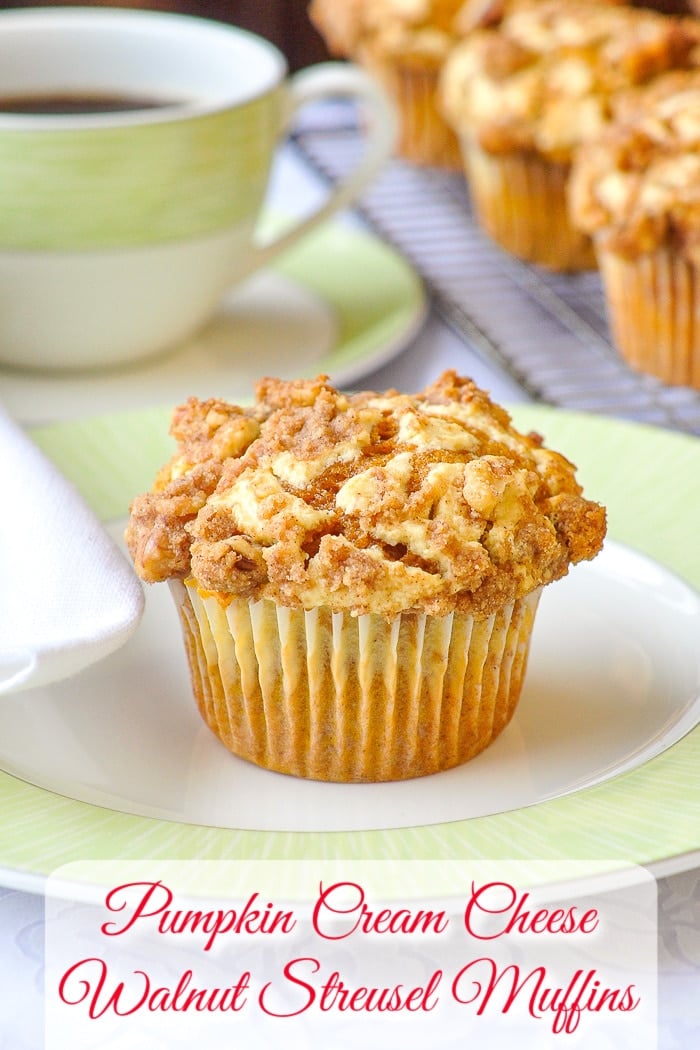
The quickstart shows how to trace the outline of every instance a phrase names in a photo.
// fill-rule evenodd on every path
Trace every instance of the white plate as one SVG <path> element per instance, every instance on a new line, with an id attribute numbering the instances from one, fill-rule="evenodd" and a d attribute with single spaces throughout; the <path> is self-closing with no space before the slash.
<path id="1" fill-rule="evenodd" d="M 144 625 L 123 650 L 75 679 L 5 701 L 0 707 L 0 765 L 4 771 L 51 792 L 125 813 L 200 825 L 267 831 L 344 831 L 397 828 L 450 822 L 522 808 L 595 785 L 636 767 L 671 746 L 700 721 L 700 598 L 689 586 L 652 560 L 611 541 L 599 557 L 545 590 L 538 614 L 526 687 L 512 723 L 495 743 L 472 762 L 450 772 L 403 783 L 371 785 L 339 785 L 308 782 L 264 771 L 229 754 L 202 723 L 192 700 L 176 616 L 166 587 L 150 588 Z"/>

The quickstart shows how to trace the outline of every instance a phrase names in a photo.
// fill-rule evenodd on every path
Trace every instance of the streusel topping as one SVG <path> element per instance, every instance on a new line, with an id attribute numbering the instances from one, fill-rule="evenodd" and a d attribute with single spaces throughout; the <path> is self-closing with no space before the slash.
<path id="1" fill-rule="evenodd" d="M 503 605 L 567 573 L 569 564 L 593 557 L 600 550 L 605 532 L 605 510 L 582 496 L 572 463 L 544 446 L 538 436 L 517 433 L 508 414 L 470 381 L 449 372 L 420 394 L 339 393 L 322 376 L 313 381 L 262 380 L 251 408 L 191 400 L 175 412 L 172 431 L 180 447 L 159 475 L 152 492 L 136 498 L 126 537 L 138 572 L 148 582 L 192 575 L 201 589 L 225 597 L 268 598 L 299 609 L 323 606 L 391 617 L 414 608 L 440 616 L 457 609 L 484 618 Z"/>
<path id="2" fill-rule="evenodd" d="M 569 163 L 574 147 L 598 135 L 611 118 L 611 100 L 620 90 L 643 83 L 668 70 L 696 63 L 700 27 L 694 19 L 674 18 L 649 10 L 592 3 L 576 5 L 567 0 L 544 0 L 540 4 L 519 6 L 508 12 L 499 27 L 475 31 L 452 51 L 442 73 L 441 94 L 445 116 L 459 134 L 474 135 L 482 148 L 495 153 L 530 149 L 557 163 Z"/>
<path id="3" fill-rule="evenodd" d="M 309 10 L 310 17 L 322 33 L 332 52 L 344 56 L 378 58 L 391 56 L 431 64 L 441 62 L 460 33 L 460 13 L 465 0 L 312 0 Z"/>
<path id="4" fill-rule="evenodd" d="M 617 119 L 605 136 L 578 156 L 572 172 L 570 198 L 572 221 L 587 233 L 595 235 L 601 247 L 630 258 L 654 251 L 664 243 L 681 253 L 696 265 L 700 265 L 700 71 L 667 74 L 645 89 L 623 95 L 617 104 Z"/>

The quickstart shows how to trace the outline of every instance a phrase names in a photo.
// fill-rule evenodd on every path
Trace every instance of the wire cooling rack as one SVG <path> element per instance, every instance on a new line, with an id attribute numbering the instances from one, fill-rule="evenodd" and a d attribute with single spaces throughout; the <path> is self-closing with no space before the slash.
<path id="1" fill-rule="evenodd" d="M 552 274 L 524 263 L 498 248 L 480 232 L 471 209 L 463 175 L 426 169 L 394 159 L 363 197 L 358 210 L 376 231 L 406 257 L 421 276 L 436 312 L 475 350 L 508 374 L 531 398 L 565 408 L 614 415 L 700 434 L 700 392 L 684 387 L 670 387 L 628 368 L 611 345 L 600 281 L 595 271 L 573 275 Z M 326 179 L 333 182 L 352 168 L 361 153 L 362 141 L 351 111 L 340 106 L 322 120 L 308 121 L 295 133 L 293 141 L 304 159 Z"/>

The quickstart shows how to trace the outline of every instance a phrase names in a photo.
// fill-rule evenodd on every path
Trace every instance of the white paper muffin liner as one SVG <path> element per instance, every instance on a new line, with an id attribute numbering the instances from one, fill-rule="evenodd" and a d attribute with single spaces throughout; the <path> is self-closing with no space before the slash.
<path id="1" fill-rule="evenodd" d="M 466 175 L 475 212 L 480 225 L 496 243 L 517 257 L 555 271 L 572 272 L 596 268 L 595 254 L 591 240 L 573 226 L 569 217 L 567 191 L 570 165 L 552 163 L 532 151 L 494 154 L 482 149 L 470 136 L 464 136 L 461 140 Z"/>
<path id="2" fill-rule="evenodd" d="M 653 376 L 668 384 L 685 385 L 700 389 L 700 270 L 679 252 L 663 247 L 654 252 L 630 259 L 601 248 L 597 251 L 613 340 L 622 357 L 635 369 Z"/>
<path id="3" fill-rule="evenodd" d="M 398 155 L 413 164 L 458 171 L 462 168 L 461 152 L 457 135 L 443 114 L 439 98 L 440 63 L 435 60 L 422 61 L 398 55 L 377 56 L 369 49 L 361 47 L 353 57 L 356 62 L 364 67 L 378 79 L 395 105 L 399 121 Z"/>
<path id="4" fill-rule="evenodd" d="M 438 103 L 438 70 L 414 68 L 397 63 L 392 79 L 393 95 L 399 109 L 401 134 L 398 152 L 406 159 L 414 163 L 452 170 L 460 170 L 461 160 L 459 143 L 456 135 L 441 113 Z"/>
<path id="5" fill-rule="evenodd" d="M 233 753 L 268 769 L 315 780 L 344 782 L 401 780 L 433 773 L 464 763 L 486 747 L 510 721 L 521 693 L 539 590 L 481 621 L 457 613 L 442 618 L 416 613 L 403 614 L 390 623 L 377 615 L 356 616 L 323 608 L 306 611 L 279 606 L 269 600 L 220 602 L 216 596 L 201 594 L 194 583 L 170 584 L 181 618 L 195 697 L 206 724 Z"/>

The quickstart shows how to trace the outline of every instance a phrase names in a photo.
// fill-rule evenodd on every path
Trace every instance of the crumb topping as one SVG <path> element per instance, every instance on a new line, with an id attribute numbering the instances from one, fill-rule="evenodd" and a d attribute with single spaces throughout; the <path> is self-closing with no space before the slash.
<path id="1" fill-rule="evenodd" d="M 477 30 L 454 48 L 443 68 L 440 92 L 445 117 L 459 134 L 474 135 L 482 149 L 495 153 L 530 149 L 557 163 L 570 163 L 574 148 L 598 135 L 611 119 L 612 99 L 623 89 L 642 84 L 667 71 L 697 64 L 699 25 L 695 19 L 666 16 L 652 10 L 600 3 L 571 4 L 569 0 L 544 0 L 536 5 L 515 5 L 497 27 Z"/>
<path id="2" fill-rule="evenodd" d="M 341 56 L 360 57 L 370 60 L 390 56 L 437 66 L 442 61 L 461 31 L 461 9 L 466 6 L 465 0 L 312 0 L 309 10 L 310 17 L 324 37 L 331 52 Z M 474 0 L 466 0 L 471 5 Z"/>
<path id="3" fill-rule="evenodd" d="M 288 606 L 378 613 L 388 618 L 415 608 L 438 616 L 457 610 L 481 617 L 567 573 L 570 563 L 593 557 L 601 547 L 605 531 L 605 510 L 582 496 L 572 463 L 543 445 L 540 436 L 516 432 L 509 415 L 471 382 L 449 371 L 418 395 L 337 392 L 323 376 L 313 381 L 263 380 L 257 387 L 255 404 L 248 408 L 192 399 L 175 412 L 172 432 L 180 445 L 174 457 L 160 472 L 152 491 L 133 500 L 126 539 L 140 576 L 150 582 L 192 575 L 200 588 L 221 597 L 269 598 Z"/>
<path id="4" fill-rule="evenodd" d="M 669 73 L 646 88 L 624 94 L 618 101 L 615 121 L 605 135 L 577 157 L 572 172 L 570 199 L 572 219 L 577 226 L 595 236 L 601 247 L 628 258 L 655 251 L 663 244 L 682 254 L 695 265 L 700 265 L 700 70 Z"/>

